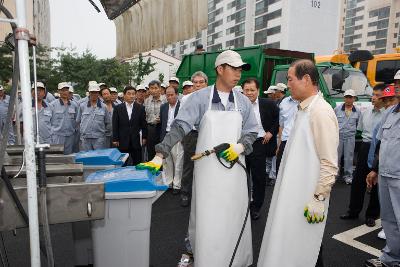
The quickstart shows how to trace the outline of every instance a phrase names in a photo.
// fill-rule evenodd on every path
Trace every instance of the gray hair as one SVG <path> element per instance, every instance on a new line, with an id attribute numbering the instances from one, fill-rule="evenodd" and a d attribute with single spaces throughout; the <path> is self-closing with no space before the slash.
<path id="1" fill-rule="evenodd" d="M 150 81 L 148 85 L 149 87 L 153 85 L 158 85 L 156 86 L 161 87 L 161 82 L 157 80 L 154 80 Z"/>
<path id="2" fill-rule="evenodd" d="M 203 77 L 205 81 L 208 85 L 208 78 L 206 74 L 204 72 L 200 71 L 196 71 L 191 77 L 191 81 L 193 82 L 194 78 L 198 76 L 202 77 L 202 79 Z"/>

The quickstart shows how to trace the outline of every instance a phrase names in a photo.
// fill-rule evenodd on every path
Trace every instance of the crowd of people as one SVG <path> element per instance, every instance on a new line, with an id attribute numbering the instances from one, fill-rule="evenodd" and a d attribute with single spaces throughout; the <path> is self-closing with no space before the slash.
<path id="1" fill-rule="evenodd" d="M 375 226 L 375 220 L 381 216 L 383 229 L 379 236 L 386 239 L 387 244 L 381 257 L 367 262 L 365 266 L 400 266 L 400 172 L 399 168 L 400 134 L 399 100 L 400 96 L 400 70 L 396 73 L 394 85 L 379 84 L 373 88 L 372 105 L 362 110 L 354 104 L 357 99 L 356 90 L 348 90 L 343 93 L 343 104 L 338 104 L 333 111 L 317 91 L 318 75 L 312 61 L 302 61 L 292 64 L 288 74 L 288 84 L 280 83 L 271 86 L 263 93 L 268 97 L 260 97 L 260 82 L 254 78 L 245 79 L 239 88 L 234 87 L 239 80 L 241 72 L 249 68 L 234 51 L 226 51 L 219 55 L 215 64 L 217 80 L 214 86 L 208 86 L 208 76 L 201 71 L 194 72 L 191 79 L 183 82 L 179 94 L 180 80 L 176 77 L 171 77 L 166 85 L 154 80 L 147 85 L 125 86 L 121 95 L 116 89 L 106 84 L 92 81 L 87 84 L 87 96 L 81 99 L 75 94 L 72 86 L 66 82 L 59 82 L 56 97 L 51 94 L 42 82 L 37 82 L 37 100 L 32 85 L 32 109 L 37 105 L 39 137 L 40 143 L 64 144 L 64 154 L 97 149 L 114 147 L 130 155 L 126 164 L 156 170 L 161 168 L 172 193 L 180 196 L 180 203 L 184 208 L 194 202 L 186 242 L 187 252 L 181 259 L 180 266 L 189 266 L 193 258 L 192 244 L 196 244 L 196 263 L 207 267 L 209 256 L 213 248 L 207 245 L 214 239 L 221 243 L 224 236 L 215 231 L 214 221 L 226 221 L 226 225 L 235 226 L 237 208 L 243 205 L 242 197 L 246 197 L 246 190 L 238 189 L 232 177 L 224 181 L 224 173 L 219 178 L 225 183 L 219 188 L 218 182 L 205 179 L 192 179 L 205 174 L 207 168 L 200 163 L 196 167 L 191 158 L 195 153 L 207 149 L 220 143 L 230 142 L 229 148 L 219 155 L 227 161 L 233 161 L 243 153 L 252 181 L 252 200 L 250 208 L 250 216 L 253 221 L 259 219 L 267 185 L 275 187 L 268 220 L 272 214 L 279 217 L 283 206 L 288 211 L 294 208 L 286 202 L 296 181 L 288 182 L 292 176 L 302 177 L 302 170 L 308 165 L 305 178 L 315 176 L 315 180 L 302 190 L 315 196 L 306 207 L 305 215 L 309 223 L 322 223 L 318 237 L 322 238 L 324 218 L 332 185 L 339 179 L 351 186 L 349 207 L 340 219 L 347 220 L 357 219 L 362 211 L 365 193 L 371 193 L 365 216 L 366 226 Z M 274 236 L 285 228 L 282 220 L 268 221 L 258 266 L 277 266 L 268 256 L 279 252 L 272 248 L 279 242 Z M 237 259 L 247 266 L 252 260 L 251 248 L 246 253 L 246 246 L 251 245 L 251 232 L 246 231 L 242 239 Z M 0 85 L 0 132 L 6 122 L 9 99 Z M 211 221 L 196 221 L 204 227 L 197 233 L 192 217 L 212 217 Z M 215 191 L 222 206 L 213 208 L 209 199 Z M 319 242 L 315 257 L 317 266 L 322 266 L 322 250 Z M 361 141 L 355 160 L 356 135 L 361 132 Z M 9 144 L 15 144 L 15 135 L 11 126 L 8 138 Z M 291 236 L 292 245 L 296 243 L 296 233 Z M 304 205 L 303 198 L 298 198 L 299 205 Z M 223 207 L 224 200 L 229 200 L 227 207 Z M 293 247 L 285 240 L 282 245 Z M 225 242 L 234 242 L 228 238 Z"/>

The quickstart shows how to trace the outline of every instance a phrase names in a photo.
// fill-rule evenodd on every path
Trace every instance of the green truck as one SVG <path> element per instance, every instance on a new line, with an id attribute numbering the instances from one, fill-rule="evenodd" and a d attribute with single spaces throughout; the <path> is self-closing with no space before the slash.
<path id="1" fill-rule="evenodd" d="M 241 56 L 244 62 L 250 63 L 252 67 L 250 71 L 242 72 L 242 77 L 240 83 L 247 78 L 252 77 L 257 78 L 260 82 L 261 86 L 260 91 L 260 96 L 263 96 L 268 87 L 281 82 L 287 84 L 287 73 L 290 63 L 297 59 L 309 59 L 314 61 L 314 54 L 310 53 L 268 48 L 266 49 L 261 46 L 248 47 L 235 49 Z M 339 103 L 343 103 L 343 93 L 348 89 L 354 89 L 359 97 L 356 105 L 363 109 L 370 104 L 372 89 L 368 82 L 367 77 L 359 70 L 348 64 L 340 64 L 328 62 L 322 62 L 317 65 L 320 74 L 319 83 L 319 88 L 327 101 L 334 107 Z M 192 73 L 200 70 L 207 74 L 209 80 L 209 84 L 214 84 L 216 77 L 214 62 L 219 52 L 207 52 L 199 54 L 195 54 L 185 55 L 177 71 L 177 76 L 181 81 L 190 80 Z"/>

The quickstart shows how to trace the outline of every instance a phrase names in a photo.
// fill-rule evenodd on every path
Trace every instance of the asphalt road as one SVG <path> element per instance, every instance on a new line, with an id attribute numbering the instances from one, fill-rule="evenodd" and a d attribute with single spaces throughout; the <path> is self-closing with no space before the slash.
<path id="1" fill-rule="evenodd" d="M 166 192 L 154 203 L 152 212 L 150 262 L 153 267 L 174 267 L 184 250 L 184 239 L 187 228 L 189 213 L 189 208 L 182 208 L 179 204 L 179 196 L 174 196 L 170 192 Z M 325 267 L 356 267 L 363 266 L 364 261 L 374 256 L 338 241 L 331 236 L 364 224 L 363 212 L 358 220 L 352 221 L 344 221 L 339 219 L 339 215 L 346 211 L 348 203 L 350 187 L 339 181 L 334 187 L 332 193 L 328 219 L 323 242 L 324 248 L 323 252 Z M 27 229 L 19 229 L 16 236 L 11 232 L 2 232 L 3 243 L 0 239 L 0 247 L 3 257 L 6 251 L 9 265 L 14 267 L 29 266 L 29 252 L 28 233 Z M 71 224 L 61 224 L 51 226 L 56 266 L 73 266 L 74 260 Z M 273 188 L 268 187 L 265 202 L 260 220 L 252 222 L 254 257 L 254 263 L 256 263 L 265 225 L 270 200 Z M 359 241 L 380 250 L 385 245 L 384 241 L 378 239 L 376 235 L 379 229 L 356 239 Z M 0 267 L 4 266 L 0 260 Z"/>

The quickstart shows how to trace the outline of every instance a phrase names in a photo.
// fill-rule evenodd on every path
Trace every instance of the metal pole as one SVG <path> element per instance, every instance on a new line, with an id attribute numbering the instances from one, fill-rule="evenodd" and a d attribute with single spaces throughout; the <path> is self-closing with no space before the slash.
<path id="1" fill-rule="evenodd" d="M 36 129 L 36 144 L 38 145 L 40 144 L 39 135 L 38 113 L 38 102 L 37 83 L 37 79 L 36 60 L 36 45 L 35 43 L 32 47 L 33 63 L 33 72 L 34 84 L 35 102 L 35 117 L 36 125 L 35 123 Z"/>
<path id="2" fill-rule="evenodd" d="M 16 0 L 16 9 L 17 25 L 16 36 L 18 40 L 18 50 L 19 54 L 20 76 L 24 124 L 23 123 L 24 135 L 25 155 L 27 183 L 28 201 L 29 229 L 31 265 L 33 267 L 40 267 L 40 254 L 39 231 L 38 207 L 36 171 L 35 156 L 35 148 L 33 130 L 33 117 L 31 103 L 30 80 L 29 57 L 28 49 L 29 33 L 26 29 L 26 15 L 25 0 Z"/>

